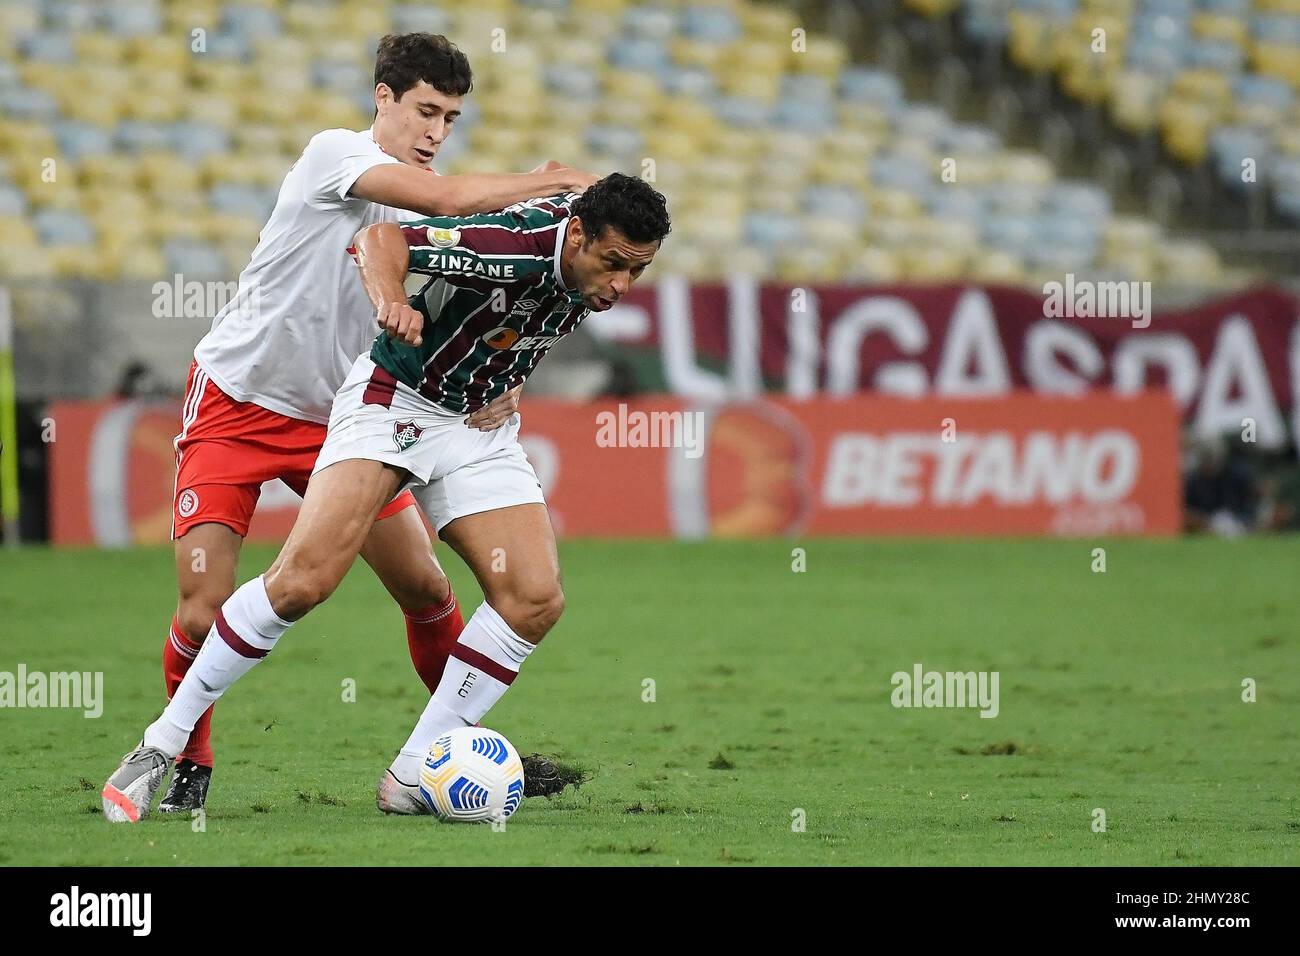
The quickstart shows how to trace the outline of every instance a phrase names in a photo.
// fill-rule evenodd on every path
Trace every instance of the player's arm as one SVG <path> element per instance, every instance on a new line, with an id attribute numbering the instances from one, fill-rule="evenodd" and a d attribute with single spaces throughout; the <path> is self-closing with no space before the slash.
<path id="1" fill-rule="evenodd" d="M 582 191 L 598 179 L 594 175 L 550 162 L 529 173 L 513 174 L 469 174 L 453 176 L 431 175 L 429 171 L 401 163 L 385 163 L 371 167 L 359 176 L 351 187 L 350 195 L 394 208 L 411 210 L 426 216 L 462 216 L 498 210 L 535 197 Z"/>
<path id="2" fill-rule="evenodd" d="M 378 326 L 391 336 L 414 346 L 420 346 L 423 316 L 409 305 L 404 285 L 408 273 L 409 247 L 401 229 L 394 222 L 371 225 L 356 234 L 353 251 L 365 290 L 376 310 Z"/>

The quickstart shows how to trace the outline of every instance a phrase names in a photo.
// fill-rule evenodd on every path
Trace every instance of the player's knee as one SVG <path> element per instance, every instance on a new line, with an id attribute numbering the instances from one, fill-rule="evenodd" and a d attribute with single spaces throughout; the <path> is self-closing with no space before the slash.
<path id="1" fill-rule="evenodd" d="M 429 567 L 422 569 L 414 574 L 410 579 L 397 584 L 394 596 L 403 608 L 416 609 L 445 604 L 451 589 L 450 582 L 440 568 L 431 563 Z"/>
<path id="2" fill-rule="evenodd" d="M 278 615 L 287 620 L 295 621 L 329 598 L 339 583 L 337 576 L 330 574 L 324 567 L 309 567 L 290 562 L 275 566 L 267 576 L 267 590 L 273 608 Z"/>
<path id="3" fill-rule="evenodd" d="M 518 635 L 535 643 L 557 624 L 565 606 L 565 597 L 558 581 L 550 582 L 537 582 L 516 588 L 501 599 L 501 606 L 496 609 Z"/>
<path id="4" fill-rule="evenodd" d="M 177 622 L 184 636 L 194 643 L 201 643 L 212 627 L 218 610 L 230 595 L 229 593 L 201 593 L 182 597 L 177 610 Z"/>

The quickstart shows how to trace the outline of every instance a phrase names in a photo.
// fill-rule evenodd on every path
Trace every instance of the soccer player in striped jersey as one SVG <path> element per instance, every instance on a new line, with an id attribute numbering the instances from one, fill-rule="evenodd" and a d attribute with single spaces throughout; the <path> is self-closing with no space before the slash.
<path id="1" fill-rule="evenodd" d="M 169 697 L 189 670 L 221 604 L 234 592 L 239 552 L 263 483 L 278 478 L 302 494 L 325 434 L 332 399 L 354 361 L 375 335 L 373 314 L 345 249 L 360 227 L 408 215 L 461 214 L 498 209 L 511 202 L 587 185 L 594 177 L 550 164 L 531 174 L 438 177 L 429 165 L 452 129 L 473 79 L 467 58 L 444 37 L 414 32 L 381 40 L 375 64 L 375 123 L 369 130 L 332 129 L 315 135 L 285 178 L 274 209 L 239 280 L 239 291 L 196 348 L 176 448 L 173 536 L 180 598 L 163 651 L 163 668 Z M 448 581 L 432 555 L 428 535 L 409 494 L 388 502 L 361 552 L 404 613 L 410 654 L 423 681 L 433 687 L 463 621 Z M 210 711 L 199 720 L 159 810 L 189 812 L 204 805 L 214 763 Z M 472 427 L 498 427 L 514 413 L 517 397 L 504 396 L 469 419 Z"/>
<path id="2" fill-rule="evenodd" d="M 493 215 L 374 224 L 359 231 L 354 249 L 363 282 L 384 332 L 355 364 L 333 402 L 328 431 L 294 528 L 271 569 L 239 588 L 222 606 L 202 650 L 162 715 L 146 729 L 140 746 L 125 758 L 104 789 L 105 818 L 117 821 L 142 817 L 160 783 L 154 777 L 184 746 L 197 718 L 237 680 L 268 654 L 291 624 L 328 598 L 351 566 L 381 509 L 403 489 L 412 489 L 444 540 L 467 564 L 484 590 L 484 600 L 461 631 L 436 688 L 411 735 L 379 782 L 377 803 L 386 813 L 427 813 L 418 795 L 418 772 L 431 742 L 447 729 L 478 723 L 509 688 L 524 661 L 557 621 L 564 607 L 554 535 L 539 483 L 518 442 L 519 416 L 490 432 L 463 428 L 463 419 L 522 382 L 554 343 L 577 327 L 590 312 L 612 308 L 651 263 L 671 225 L 663 196 L 639 179 L 613 173 L 583 192 L 523 203 Z M 403 284 L 408 270 L 431 277 L 421 292 L 408 301 Z"/>

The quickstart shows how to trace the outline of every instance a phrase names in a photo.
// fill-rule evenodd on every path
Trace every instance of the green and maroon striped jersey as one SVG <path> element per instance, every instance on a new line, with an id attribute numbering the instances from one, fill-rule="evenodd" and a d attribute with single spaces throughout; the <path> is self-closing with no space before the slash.
<path id="1" fill-rule="evenodd" d="M 498 213 L 458 217 L 434 217 L 399 223 L 409 247 L 409 271 L 433 277 L 409 302 L 425 317 L 421 345 L 415 348 L 382 333 L 375 341 L 370 354 L 376 364 L 432 402 L 454 412 L 471 412 L 524 381 L 552 345 L 579 325 L 589 311 L 576 291 L 565 288 L 560 274 L 559 255 L 573 197 L 572 193 L 518 204 Z"/>

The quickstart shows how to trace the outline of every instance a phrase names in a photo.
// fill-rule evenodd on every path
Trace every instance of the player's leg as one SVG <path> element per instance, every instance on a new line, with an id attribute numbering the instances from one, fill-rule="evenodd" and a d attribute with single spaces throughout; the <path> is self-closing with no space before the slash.
<path id="1" fill-rule="evenodd" d="M 289 539 L 269 571 L 238 588 L 217 613 L 215 623 L 194 662 L 163 714 L 146 729 L 141 746 L 126 756 L 104 788 L 104 813 L 111 822 L 135 821 L 144 816 L 166 772 L 166 764 L 183 750 L 198 718 L 259 661 L 265 658 L 291 624 L 330 596 L 355 559 L 377 514 L 395 495 L 407 475 L 401 468 L 371 460 L 355 458 L 337 461 L 314 475 Z"/>
<path id="2" fill-rule="evenodd" d="M 181 431 L 175 440 L 177 463 L 172 526 L 179 598 L 163 650 L 164 681 L 169 701 L 188 671 L 212 625 L 217 610 L 233 592 L 240 549 L 264 481 L 275 473 L 264 449 L 278 444 L 261 440 L 270 423 L 284 418 L 254 405 L 234 401 L 211 382 L 204 371 L 192 363 L 182 415 Z M 200 809 L 205 803 L 214 763 L 211 740 L 212 710 L 201 716 L 184 751 L 177 758 L 178 771 L 160 805 L 162 812 Z"/>
<path id="3" fill-rule="evenodd" d="M 405 492 L 382 510 L 362 548 L 361 555 L 374 571 L 403 612 L 411 658 L 417 672 L 431 694 L 436 689 L 451 651 L 463 627 L 461 611 L 448 579 L 434 556 L 428 532 L 414 499 L 409 492 Z"/>
<path id="4" fill-rule="evenodd" d="M 237 567 L 243 537 L 230 527 L 212 521 L 189 528 L 174 541 L 179 597 L 178 606 L 162 653 L 167 699 L 171 699 L 189 669 L 214 621 L 218 610 L 234 591 Z M 185 748 L 177 758 L 178 772 L 159 806 L 160 812 L 185 812 L 203 807 L 214 764 L 211 736 L 212 707 L 199 718 Z"/>
<path id="5" fill-rule="evenodd" d="M 406 743 L 380 783 L 379 804 L 387 812 L 421 812 L 412 792 L 430 743 L 446 730 L 479 722 L 512 684 L 522 664 L 558 620 L 565 606 L 553 529 L 544 503 L 528 503 L 467 515 L 449 522 L 438 534 L 471 568 L 483 589 L 485 599 L 466 624 L 450 656 L 443 677 Z"/>

